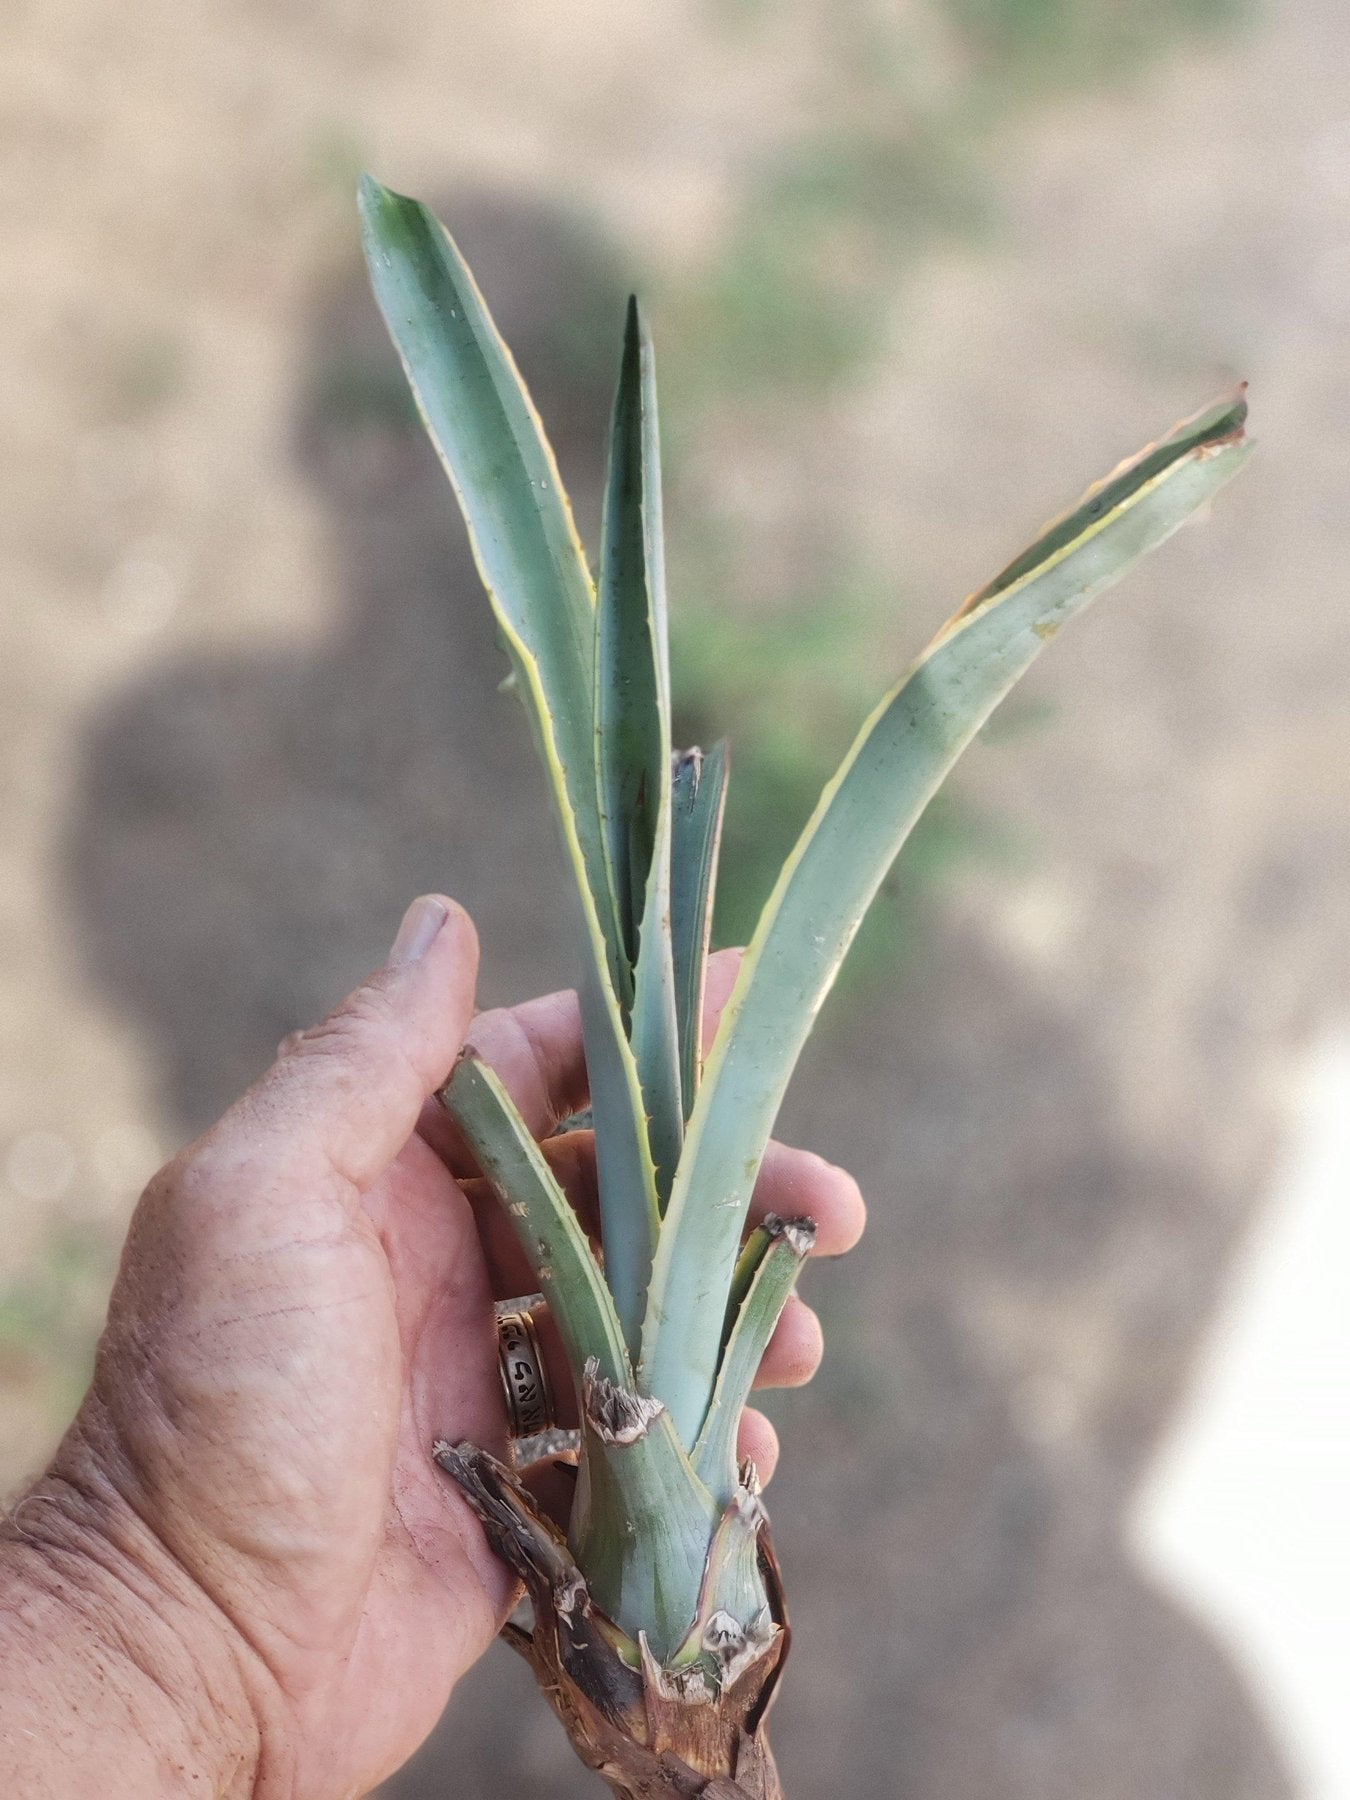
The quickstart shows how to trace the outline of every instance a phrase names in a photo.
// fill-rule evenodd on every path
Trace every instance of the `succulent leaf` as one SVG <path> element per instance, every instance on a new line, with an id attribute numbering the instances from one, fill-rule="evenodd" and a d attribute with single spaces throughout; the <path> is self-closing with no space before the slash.
<path id="1" fill-rule="evenodd" d="M 594 969 L 587 969 L 579 989 L 595 1146 L 605 1261 L 603 1275 L 613 1297 L 625 1341 L 635 1365 L 638 1352 L 660 1217 L 643 1095 L 634 1054 L 622 1031 L 615 1031 L 613 1010 Z"/>
<path id="2" fill-rule="evenodd" d="M 670 703 L 658 423 L 653 351 L 635 300 L 629 302 L 612 428 L 596 624 L 596 732 L 600 803 L 627 956 L 634 966 L 630 1033 L 659 1200 L 669 1194 L 684 1132 L 670 910 Z M 607 1202 L 602 1174 L 601 1202 L 607 1228 L 626 1195 Z"/>
<path id="3" fill-rule="evenodd" d="M 961 751 L 1059 627 L 1167 537 L 1235 473 L 1247 456 L 1241 398 L 1183 426 L 1109 478 L 987 587 L 969 599 L 871 714 L 814 811 L 764 908 L 707 1061 L 656 1253 L 639 1372 L 640 1386 L 665 1400 L 685 1441 L 699 1432 L 717 1377 L 724 1315 L 749 1199 L 769 1135 L 797 1058 L 866 909 L 905 839 Z"/>
<path id="4" fill-rule="evenodd" d="M 574 1373 L 591 1361 L 606 1378 L 621 1385 L 632 1381 L 629 1359 L 612 1299 L 575 1210 L 555 1178 L 535 1140 L 496 1073 L 471 1054 L 460 1058 L 442 1092 L 481 1168 L 501 1202 L 553 1314 Z"/>
<path id="5" fill-rule="evenodd" d="M 570 1532 L 575 1570 L 546 1526 L 570 1602 L 590 1590 L 594 1624 L 628 1685 L 639 1675 L 650 1706 L 701 1709 L 758 1664 L 760 1705 L 782 1660 L 785 1614 L 753 1470 L 735 1471 L 736 1426 L 764 1351 L 812 1242 L 811 1222 L 768 1219 L 741 1244 L 750 1196 L 792 1068 L 866 909 L 906 837 L 965 745 L 1057 630 L 1220 488 L 1246 459 L 1241 394 L 1186 423 L 1111 473 L 962 606 L 868 718 L 805 828 L 765 907 L 706 1061 L 701 1046 L 703 991 L 726 775 L 725 747 L 672 760 L 657 417 L 652 351 L 635 304 L 630 304 L 613 419 L 598 598 L 543 429 L 458 250 L 426 209 L 365 179 L 361 194 L 363 234 L 377 297 L 459 502 L 548 775 L 585 918 L 588 961 L 579 985 L 602 1214 L 603 1270 L 568 1199 L 496 1075 L 470 1056 L 459 1063 L 442 1093 L 504 1205 L 552 1309 L 580 1390 L 583 1448 Z M 483 1475 L 488 1458 L 442 1446 L 439 1460 L 499 1525 L 509 1478 Z M 526 1516 L 521 1488 L 505 1511 Z"/>
<path id="6" fill-rule="evenodd" d="M 757 1491 L 738 1484 L 722 1515 L 710 1545 L 697 1617 L 688 1636 L 668 1663 L 668 1670 L 687 1687 L 689 1674 L 699 1670 L 705 1685 L 712 1693 L 733 1684 L 744 1666 L 765 1653 L 780 1629 L 771 1619 L 760 1565 L 760 1536 L 768 1520 Z"/>
<path id="7" fill-rule="evenodd" d="M 809 1219 L 784 1220 L 770 1214 L 752 1236 L 746 1250 L 755 1261 L 727 1337 L 712 1400 L 691 1455 L 695 1469 L 721 1506 L 729 1504 L 737 1488 L 735 1454 L 738 1423 L 766 1348 L 816 1236 L 816 1225 Z M 739 1259 L 736 1274 L 744 1278 L 746 1258 Z"/>
<path id="8" fill-rule="evenodd" d="M 672 780 L 671 923 L 683 1107 L 686 1120 L 692 1110 L 702 1073 L 702 1020 L 706 966 L 710 940 L 716 873 L 724 812 L 728 758 L 726 742 L 721 741 L 706 754 L 694 748 L 676 758 Z"/>
<path id="9" fill-rule="evenodd" d="M 696 1474 L 664 1406 L 609 1380 L 591 1365 L 584 1375 L 582 1401 L 584 1452 L 572 1520 L 571 1543 L 595 1599 L 611 1620 L 635 1640 L 644 1632 L 657 1659 L 667 1659 L 687 1635 L 696 1616 L 709 1548 L 718 1519 L 718 1507 Z"/>
<path id="10" fill-rule="evenodd" d="M 363 241 L 374 290 L 424 421 L 463 511 L 478 569 L 493 605 L 546 764 L 597 946 L 620 1001 L 627 1000 L 627 978 L 618 955 L 614 892 L 602 838 L 595 778 L 593 723 L 594 588 L 553 454 L 523 383 L 457 246 L 427 208 L 364 177 L 359 191 Z"/>
<path id="11" fill-rule="evenodd" d="M 661 555 L 661 499 L 651 347 L 634 298 L 629 301 L 611 429 L 596 613 L 596 724 L 600 808 L 613 871 L 625 947 L 634 964 L 669 755 L 664 728 L 669 717 L 666 605 Z"/>
<path id="12" fill-rule="evenodd" d="M 454 488 L 541 754 L 582 903 L 591 968 L 584 984 L 587 1054 L 597 1095 L 607 1190 L 607 1271 L 634 1347 L 653 1255 L 654 1181 L 640 1087 L 624 1021 L 633 1000 L 633 972 L 625 947 L 600 811 L 595 740 L 595 593 L 554 458 L 524 384 L 455 243 L 427 209 L 364 176 L 359 190 L 363 241 L 375 293 L 431 437 Z"/>

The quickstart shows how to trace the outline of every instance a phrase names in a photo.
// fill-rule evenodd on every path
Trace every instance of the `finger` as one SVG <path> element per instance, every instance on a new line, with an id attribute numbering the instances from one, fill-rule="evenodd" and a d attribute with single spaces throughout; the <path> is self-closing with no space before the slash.
<path id="1" fill-rule="evenodd" d="M 812 1255 L 836 1256 L 854 1247 L 865 1225 L 866 1208 L 856 1182 L 848 1173 L 810 1152 L 773 1142 L 769 1148 L 750 1204 L 749 1224 L 758 1224 L 769 1211 L 784 1217 L 811 1217 L 818 1227 Z M 536 1291 L 537 1282 L 514 1228 L 489 1183 L 480 1177 L 463 1179 L 461 1184 L 475 1212 L 497 1299 Z M 593 1133 L 573 1132 L 550 1138 L 541 1146 L 544 1155 L 570 1199 L 593 1243 L 598 1242 L 600 1226 Z"/>
<path id="2" fill-rule="evenodd" d="M 755 1382 L 756 1388 L 792 1388 L 806 1385 L 817 1371 L 823 1354 L 823 1333 L 816 1313 L 795 1294 L 788 1301 L 774 1333 Z M 552 1424 L 562 1430 L 574 1430 L 579 1423 L 576 1393 L 562 1338 L 546 1304 L 539 1304 L 530 1310 L 552 1399 Z"/>
<path id="3" fill-rule="evenodd" d="M 578 998 L 574 990 L 565 990 L 509 1008 L 492 1009 L 477 1015 L 467 1033 L 467 1043 L 499 1076 L 536 1139 L 544 1137 L 562 1121 L 586 1106 L 589 1097 Z M 457 1177 L 473 1175 L 477 1164 L 458 1130 L 438 1102 L 425 1107 L 417 1127 Z M 706 982 L 703 1035 L 710 1042 L 741 963 L 741 949 L 720 950 L 709 959 Z"/>
<path id="4" fill-rule="evenodd" d="M 784 1218 L 810 1217 L 818 1229 L 812 1254 L 831 1256 L 850 1251 L 861 1237 L 866 1223 L 866 1206 L 856 1180 L 849 1173 L 811 1152 L 771 1141 L 757 1179 L 750 1210 L 751 1221 L 757 1223 L 770 1211 Z"/>
<path id="5" fill-rule="evenodd" d="M 586 1105 L 587 1091 L 579 1002 L 575 991 L 565 990 L 509 1008 L 494 1009 L 476 1015 L 467 1033 L 468 1044 L 500 1077 L 533 1136 L 543 1139 L 563 1120 Z M 423 1109 L 417 1128 L 458 1178 L 475 1174 L 477 1163 L 457 1126 L 437 1099 Z"/>
<path id="6" fill-rule="evenodd" d="M 467 1033 L 470 1048 L 498 1074 L 535 1137 L 542 1137 L 586 1104 L 588 1093 L 578 996 L 572 989 L 531 1000 L 513 1008 L 501 1008 L 478 1014 Z"/>
<path id="7" fill-rule="evenodd" d="M 742 947 L 733 947 L 714 953 L 708 960 L 706 971 L 702 1023 L 702 1037 L 704 1051 L 709 1048 L 719 1026 L 721 1017 L 739 974 L 745 953 Z"/>
<path id="8" fill-rule="evenodd" d="M 777 1432 L 767 1417 L 757 1409 L 747 1407 L 743 1412 L 738 1432 L 738 1457 L 742 1462 L 749 1460 L 753 1462 L 760 1480 L 765 1486 L 772 1478 L 779 1460 L 779 1441 Z"/>
<path id="9" fill-rule="evenodd" d="M 473 1211 L 488 1268 L 494 1298 L 504 1300 L 538 1291 L 539 1282 L 511 1219 L 493 1187 L 482 1177 L 460 1178 L 460 1186 Z M 598 1250 L 599 1220 L 593 1133 L 577 1132 L 550 1138 L 541 1147 L 542 1153 L 574 1206 L 594 1248 Z"/>
<path id="10" fill-rule="evenodd" d="M 421 1106 L 452 1066 L 471 1018 L 478 952 L 474 928 L 465 911 L 444 896 L 423 896 L 409 907 L 387 961 L 320 1023 L 291 1041 L 272 1067 L 195 1147 L 194 1156 L 207 1158 L 217 1173 L 223 1161 L 272 1190 L 287 1179 L 316 1186 L 336 1183 L 346 1198 L 358 1196 L 386 1168 L 413 1133 Z"/>
<path id="11" fill-rule="evenodd" d="M 796 1294 L 789 1297 L 766 1349 L 754 1382 L 756 1389 L 800 1388 L 810 1382 L 818 1371 L 824 1352 L 823 1334 L 818 1315 Z"/>
<path id="12" fill-rule="evenodd" d="M 817 1372 L 823 1357 L 824 1339 L 818 1315 L 796 1294 L 790 1296 L 768 1345 L 754 1384 L 759 1389 L 795 1388 L 807 1385 Z M 560 1333 L 546 1304 L 541 1303 L 530 1309 L 553 1401 L 553 1422 L 559 1429 L 575 1429 L 579 1422 L 574 1382 Z"/>

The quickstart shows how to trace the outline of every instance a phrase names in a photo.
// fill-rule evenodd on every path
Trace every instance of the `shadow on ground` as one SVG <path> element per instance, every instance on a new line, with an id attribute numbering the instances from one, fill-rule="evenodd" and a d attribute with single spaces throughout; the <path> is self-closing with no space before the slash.
<path id="1" fill-rule="evenodd" d="M 776 1736 L 790 1793 L 927 1800 L 1281 1800 L 1293 1791 L 1257 1705 L 1221 1648 L 1133 1569 L 1122 1548 L 1122 1517 L 1181 1384 L 1239 1219 L 1209 1191 L 1196 1159 L 1153 1160 L 1119 1135 L 1094 1018 L 1055 1009 L 953 927 L 936 927 L 931 977 L 909 983 L 902 1018 L 881 1009 L 812 1052 L 792 1109 L 791 1128 L 855 1166 L 874 1204 L 869 1254 L 814 1279 L 834 1349 L 817 1388 L 783 1406 L 788 1456 L 773 1498 L 799 1633 Z M 466 901 L 481 925 L 487 996 L 510 1000 L 567 978 L 571 907 L 517 706 L 495 692 L 504 665 L 438 467 L 414 429 L 366 287 L 355 272 L 315 302 L 297 453 L 329 509 L 342 604 L 326 641 L 312 649 L 177 661 L 140 680 L 91 728 L 69 850 L 70 884 L 90 972 L 120 1011 L 139 1021 L 160 1062 L 166 1105 L 184 1133 L 198 1130 L 266 1063 L 279 1036 L 317 1016 L 378 957 L 409 895 L 444 886 Z M 605 254 L 561 220 L 487 200 L 455 208 L 463 239 L 546 415 L 584 524 L 594 520 L 611 353 L 620 300 Z M 593 1792 L 519 1667 L 499 1648 L 460 1690 L 439 1733 L 386 1791 L 387 1800 L 519 1800 Z M 1087 1344 L 1098 1361 L 1086 1415 L 1058 1374 Z"/>

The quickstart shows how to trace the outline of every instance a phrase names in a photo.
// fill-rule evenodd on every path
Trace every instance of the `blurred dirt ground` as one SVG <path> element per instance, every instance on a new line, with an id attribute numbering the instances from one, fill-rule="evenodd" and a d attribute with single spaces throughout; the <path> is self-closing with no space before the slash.
<path id="1" fill-rule="evenodd" d="M 874 1207 L 867 1254 L 812 1280 L 831 1346 L 817 1386 L 777 1406 L 787 1451 L 773 1499 L 798 1638 L 777 1731 L 789 1792 L 931 1800 L 1274 1800 L 1293 1791 L 1278 1723 L 1217 1638 L 1144 1580 L 1123 1549 L 1123 1520 L 1177 1400 L 1284 1125 L 1291 1052 L 1344 1008 L 1346 968 L 1350 375 L 1350 16 L 1333 0 L 1288 0 L 1220 38 L 1173 46 L 1120 82 L 1049 95 L 994 136 L 984 237 L 930 246 L 908 274 L 879 360 L 793 431 L 740 437 L 724 417 L 695 474 L 725 502 L 754 562 L 812 497 L 895 578 L 904 617 L 873 621 L 879 668 L 898 668 L 935 623 L 1093 475 L 1239 375 L 1251 379 L 1260 457 L 1216 508 L 1063 640 L 1032 678 L 1047 721 L 968 757 L 961 790 L 1014 844 L 936 896 L 922 955 L 814 1042 L 785 1126 L 857 1170 Z M 39 1461 L 73 1400 L 123 1220 L 146 1173 L 379 956 L 407 896 L 445 885 L 479 917 L 489 1002 L 565 981 L 569 932 L 542 790 L 432 457 L 406 428 L 356 266 L 349 174 L 360 158 L 401 187 L 441 197 L 523 362 L 589 519 L 610 365 L 592 341 L 632 267 L 662 291 L 715 245 L 748 173 L 826 105 L 818 75 L 831 9 L 509 4 L 90 4 L 61 10 L 9 1 L 0 59 L 0 478 L 5 605 L 0 616 L 0 941 L 5 1073 L 0 1092 L 0 1470 L 11 1485 Z M 591 1793 L 506 1652 L 495 1652 L 455 1699 L 443 1730 L 386 1792 L 400 1800 Z M 946 15 L 913 4 L 903 87 L 921 98 L 961 82 L 966 52 Z"/>

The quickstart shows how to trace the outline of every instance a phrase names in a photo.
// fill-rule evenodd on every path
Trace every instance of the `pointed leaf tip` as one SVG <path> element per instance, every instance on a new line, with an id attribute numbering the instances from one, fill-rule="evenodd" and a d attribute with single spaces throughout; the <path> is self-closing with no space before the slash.
<path id="1" fill-rule="evenodd" d="M 387 187 L 368 171 L 363 171 L 358 182 L 358 205 L 362 218 L 370 221 L 378 211 L 392 204 L 407 206 L 415 203 Z"/>
<path id="2" fill-rule="evenodd" d="M 1249 454 L 1240 434 L 1246 400 L 1239 393 L 1174 430 L 1097 484 L 991 584 L 967 600 L 869 716 L 785 865 L 766 904 L 709 1053 L 658 1241 L 639 1371 L 642 1389 L 665 1400 L 681 1436 L 702 1432 L 715 1385 L 723 1381 L 727 1302 L 744 1274 L 737 1253 L 745 1212 L 777 1109 L 805 1038 L 863 916 L 900 847 L 961 750 L 1059 627 L 1164 540 L 1235 473 Z M 725 1470 L 730 1453 L 721 1439 L 710 1466 Z"/>

